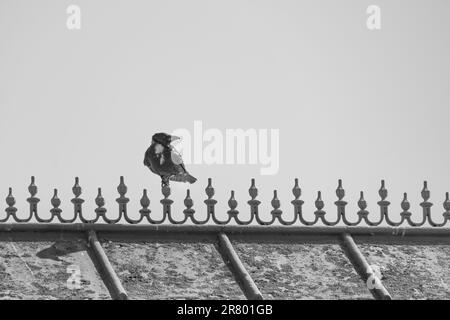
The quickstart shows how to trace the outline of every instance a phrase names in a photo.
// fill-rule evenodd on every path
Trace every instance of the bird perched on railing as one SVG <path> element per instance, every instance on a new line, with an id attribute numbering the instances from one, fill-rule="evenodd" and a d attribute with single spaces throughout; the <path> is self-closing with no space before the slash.
<path id="1" fill-rule="evenodd" d="M 145 153 L 144 161 L 144 165 L 148 167 L 152 172 L 160 176 L 162 180 L 161 182 L 163 187 L 169 185 L 169 180 L 173 181 L 194 183 L 197 179 L 188 173 L 185 167 L 181 156 L 170 143 L 181 138 L 164 133 L 157 133 L 152 136 L 152 143 Z"/>

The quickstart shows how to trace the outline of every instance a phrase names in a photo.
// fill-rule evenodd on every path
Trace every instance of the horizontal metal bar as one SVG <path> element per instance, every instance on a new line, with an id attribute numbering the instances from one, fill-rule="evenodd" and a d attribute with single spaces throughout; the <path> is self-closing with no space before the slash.
<path id="1" fill-rule="evenodd" d="M 263 300 L 263 297 L 261 293 L 243 264 L 240 259 L 233 247 L 227 235 L 223 233 L 219 233 L 218 238 L 219 250 L 223 257 L 226 263 L 230 268 L 235 277 L 236 281 L 240 286 L 247 299 L 252 300 Z"/>
<path id="2" fill-rule="evenodd" d="M 117 275 L 114 270 L 101 245 L 98 239 L 95 231 L 91 230 L 88 233 L 88 237 L 89 243 L 96 260 L 95 262 L 99 264 L 100 270 L 104 276 L 107 282 L 107 286 L 112 290 L 112 294 L 114 299 L 127 300 L 128 296 Z"/>
<path id="3" fill-rule="evenodd" d="M 173 233 L 216 234 L 222 232 L 229 234 L 243 235 L 246 234 L 275 234 L 284 236 L 293 235 L 326 235 L 331 236 L 345 233 L 349 233 L 353 235 L 370 236 L 378 235 L 383 236 L 416 237 L 426 236 L 443 237 L 450 237 L 450 228 L 394 227 L 360 227 L 338 226 L 329 227 L 281 226 L 261 226 L 253 225 L 249 226 L 229 225 L 225 226 L 211 225 L 150 225 L 100 224 L 79 223 L 71 224 L 49 223 L 9 223 L 7 224 L 0 224 L 0 232 L 19 232 L 23 231 L 32 232 L 43 232 L 88 231 L 90 230 L 102 232 L 123 233 L 131 232 L 156 234 Z"/>
<path id="4" fill-rule="evenodd" d="M 170 243 L 210 243 L 212 244 L 217 242 L 217 233 L 186 232 L 182 233 L 178 232 L 138 232 L 131 230 L 123 232 L 105 231 L 97 231 L 97 236 L 101 242 L 106 241 L 115 241 L 132 243 L 147 242 Z M 330 244 L 339 242 L 339 235 L 315 234 L 287 234 L 285 235 L 277 233 L 233 233 L 228 236 L 235 241 L 244 243 L 267 244 L 285 244 L 289 243 L 306 244 Z M 450 237 L 425 235 L 421 236 L 409 236 L 405 237 L 393 236 L 388 236 L 381 234 L 376 234 L 372 235 L 352 235 L 357 242 L 384 245 L 450 245 Z M 85 232 L 81 231 L 20 231 L 0 232 L 0 242 L 5 241 L 27 241 L 31 242 L 50 241 L 60 241 L 64 240 L 71 241 L 85 238 Z"/>
<path id="5" fill-rule="evenodd" d="M 349 259 L 356 271 L 365 283 L 366 284 L 370 276 L 369 272 L 371 269 L 369 264 L 357 246 L 350 234 L 346 233 L 340 236 L 341 243 L 340 243 L 343 250 Z M 379 280 L 378 286 L 373 288 L 369 288 L 370 293 L 371 292 L 375 299 L 380 300 L 391 300 L 391 296 L 387 290 Z"/>

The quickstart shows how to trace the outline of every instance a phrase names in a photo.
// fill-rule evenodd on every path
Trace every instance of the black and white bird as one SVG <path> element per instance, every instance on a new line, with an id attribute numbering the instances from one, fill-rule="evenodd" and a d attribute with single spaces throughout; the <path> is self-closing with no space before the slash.
<path id="1" fill-rule="evenodd" d="M 173 181 L 194 183 L 197 179 L 188 173 L 185 167 L 181 156 L 170 143 L 181 138 L 164 133 L 157 133 L 153 135 L 150 147 L 146 150 L 144 160 L 144 165 L 148 167 L 151 171 L 161 177 L 163 187 L 169 185 L 169 180 Z"/>

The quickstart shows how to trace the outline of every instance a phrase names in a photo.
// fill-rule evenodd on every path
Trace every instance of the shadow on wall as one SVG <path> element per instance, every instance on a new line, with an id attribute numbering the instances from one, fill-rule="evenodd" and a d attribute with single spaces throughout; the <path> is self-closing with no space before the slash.
<path id="1" fill-rule="evenodd" d="M 69 254 L 77 252 L 85 251 L 87 246 L 83 243 L 79 242 L 57 241 L 49 247 L 38 252 L 36 256 L 42 259 L 50 259 L 56 261 L 61 261 L 60 257 Z"/>

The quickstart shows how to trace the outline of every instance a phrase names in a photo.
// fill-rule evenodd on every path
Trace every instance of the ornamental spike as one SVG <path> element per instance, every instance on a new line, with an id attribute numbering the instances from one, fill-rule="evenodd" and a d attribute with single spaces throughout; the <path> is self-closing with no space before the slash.
<path id="1" fill-rule="evenodd" d="M 229 198 L 228 202 L 228 206 L 229 206 L 231 210 L 235 210 L 237 206 L 237 201 L 235 199 L 235 193 L 233 189 L 231 192 L 230 200 Z"/>
<path id="2" fill-rule="evenodd" d="M 388 194 L 388 192 L 386 188 L 385 187 L 385 180 L 381 180 L 381 186 L 378 192 L 381 199 L 383 201 L 387 198 Z"/>
<path id="3" fill-rule="evenodd" d="M 251 180 L 251 185 L 249 189 L 249 194 L 252 200 L 256 199 L 256 198 L 258 194 L 258 190 L 255 185 L 255 180 L 253 177 Z"/>
<path id="4" fill-rule="evenodd" d="M 364 195 L 363 191 L 360 191 L 360 197 L 357 204 L 358 204 L 358 206 L 361 210 L 365 210 L 367 207 L 367 203 L 365 199 L 364 200 Z"/>
<path id="5" fill-rule="evenodd" d="M 449 212 L 450 210 L 450 203 L 449 192 L 446 192 L 446 197 L 444 203 L 443 201 L 443 206 L 446 211 Z"/>
<path id="6" fill-rule="evenodd" d="M 75 198 L 77 198 L 81 195 L 82 191 L 82 189 L 79 184 L 79 178 L 77 177 L 75 177 L 75 182 L 73 188 L 72 186 L 72 191 L 75 196 Z"/>
<path id="7" fill-rule="evenodd" d="M 295 182 L 294 187 L 293 186 L 292 192 L 295 198 L 294 200 L 298 200 L 301 195 L 301 190 L 299 186 L 298 179 L 299 178 L 295 178 Z"/>
<path id="8" fill-rule="evenodd" d="M 278 210 L 280 207 L 280 202 L 277 196 L 277 190 L 274 190 L 274 193 L 273 198 L 271 202 L 272 207 L 276 210 Z"/>
<path id="9" fill-rule="evenodd" d="M 315 200 L 315 205 L 318 210 L 322 210 L 324 207 L 324 203 L 322 199 L 321 192 L 322 191 L 318 191 L 318 195 L 316 201 Z"/>
<path id="10" fill-rule="evenodd" d="M 345 195 L 345 191 L 342 186 L 342 181 L 340 178 L 338 181 L 338 186 L 336 190 L 336 194 L 338 198 L 339 201 L 343 199 Z"/>
<path id="11" fill-rule="evenodd" d="M 147 189 L 143 189 L 143 194 L 140 200 L 140 203 L 143 209 L 148 209 L 148 208 L 150 205 L 150 200 L 147 193 Z"/>
<path id="12" fill-rule="evenodd" d="M 52 208 L 58 209 L 61 203 L 61 201 L 58 197 L 58 191 L 55 187 L 54 191 L 53 196 L 51 199 L 51 205 L 54 207 Z"/>
<path id="13" fill-rule="evenodd" d="M 95 199 L 95 201 L 96 205 L 100 208 L 104 206 L 105 205 L 105 201 L 102 195 L 102 191 L 100 187 L 98 189 L 98 193 Z"/>
<path id="14" fill-rule="evenodd" d="M 206 188 L 205 189 L 206 194 L 208 197 L 208 199 L 212 199 L 213 195 L 214 197 L 215 192 L 214 188 L 212 186 L 212 179 L 210 178 L 208 178 L 208 184 Z"/>
<path id="15" fill-rule="evenodd" d="M 120 196 L 123 197 L 124 197 L 127 192 L 128 189 L 124 182 L 124 177 L 122 176 L 120 176 L 120 182 L 117 188 L 117 190 Z"/>
<path id="16" fill-rule="evenodd" d="M 407 198 L 407 193 L 404 193 L 403 195 L 403 199 L 401 203 L 401 207 L 403 211 L 403 212 L 407 212 L 410 208 L 410 204 Z"/>
<path id="17" fill-rule="evenodd" d="M 28 188 L 29 194 L 30 192 L 31 197 L 34 197 L 37 193 L 37 186 L 35 184 L 35 177 L 33 176 L 31 176 L 31 182 Z"/>
<path id="18" fill-rule="evenodd" d="M 423 186 L 423 188 L 421 192 L 421 195 L 424 201 L 427 202 L 429 200 L 430 196 L 430 191 L 428 189 L 427 185 L 427 181 L 424 181 Z"/>
<path id="19" fill-rule="evenodd" d="M 6 198 L 6 202 L 9 207 L 13 207 L 15 205 L 16 201 L 13 195 L 12 194 L 12 189 L 13 188 L 9 187 L 9 191 L 7 196 Z"/>
<path id="20" fill-rule="evenodd" d="M 184 205 L 185 205 L 187 209 L 191 209 L 193 206 L 193 201 L 191 197 L 190 196 L 190 189 L 187 189 L 186 196 L 184 200 Z"/>

